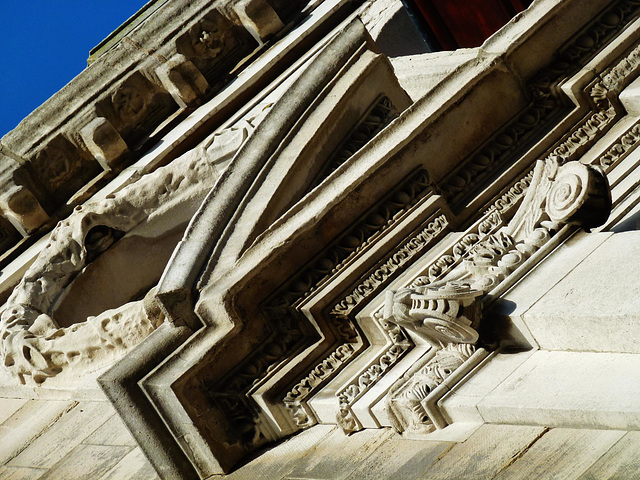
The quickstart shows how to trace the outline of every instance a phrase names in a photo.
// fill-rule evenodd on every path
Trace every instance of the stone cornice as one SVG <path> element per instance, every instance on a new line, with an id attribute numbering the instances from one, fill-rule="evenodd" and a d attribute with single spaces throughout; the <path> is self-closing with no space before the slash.
<path id="1" fill-rule="evenodd" d="M 198 106 L 213 96 L 254 59 L 268 49 L 283 28 L 300 22 L 306 3 L 259 0 L 216 1 L 200 0 L 186 3 L 169 1 L 159 5 L 152 5 L 153 11 L 118 34 L 117 41 L 75 78 L 22 121 L 19 125 L 0 140 L 0 156 L 5 167 L 0 177 L 7 187 L 0 202 L 2 239 L 0 249 L 7 250 L 13 247 L 20 235 L 24 237 L 50 229 L 58 218 L 68 215 L 70 206 L 81 203 L 116 173 L 129 165 Z"/>

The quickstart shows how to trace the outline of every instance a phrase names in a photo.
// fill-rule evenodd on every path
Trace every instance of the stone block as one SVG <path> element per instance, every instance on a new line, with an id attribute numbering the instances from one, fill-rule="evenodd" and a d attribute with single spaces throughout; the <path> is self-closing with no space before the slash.
<path id="1" fill-rule="evenodd" d="M 34 440 L 18 455 L 6 465 L 16 467 L 49 468 L 70 452 L 88 436 L 106 421 L 114 412 L 110 404 L 103 402 L 84 402 L 77 405 Z"/>
<path id="2" fill-rule="evenodd" d="M 118 415 L 114 415 L 94 432 L 85 439 L 82 443 L 86 444 L 99 445 L 124 446 L 130 446 L 135 447 L 137 445 L 134 439 L 119 416 Z"/>
<path id="3" fill-rule="evenodd" d="M 128 454 L 132 447 L 92 445 L 78 445 L 41 477 L 41 480 L 58 480 L 62 479 L 69 480 L 99 479 Z"/>
<path id="4" fill-rule="evenodd" d="M 327 436 L 307 455 L 298 461 L 294 468 L 288 473 L 287 478 L 305 478 L 333 480 L 349 478 L 354 470 L 372 455 L 375 450 L 388 438 L 393 435 L 393 431 L 389 429 L 371 429 L 355 433 L 347 437 L 341 430 L 334 430 Z"/>
<path id="5" fill-rule="evenodd" d="M 636 258 L 640 252 L 640 232 L 632 231 L 613 234 L 565 276 L 526 311 L 522 315 L 523 321 L 541 348 L 549 350 L 562 350 L 640 353 L 640 344 L 636 341 L 640 334 L 640 283 L 631 280 L 637 277 L 637 267 L 631 259 Z M 550 275 L 535 275 L 540 282 L 554 277 Z M 548 262 L 561 265 L 560 261 L 552 256 Z M 598 243 L 596 238 L 586 243 Z"/>
<path id="6" fill-rule="evenodd" d="M 228 480 L 243 480 L 255 478 L 265 480 L 279 480 L 297 464 L 301 462 L 310 455 L 316 445 L 320 444 L 331 432 L 336 430 L 336 426 L 326 425 L 317 425 L 309 429 L 301 432 L 281 443 L 256 454 L 250 461 L 231 472 L 224 478 Z"/>
<path id="7" fill-rule="evenodd" d="M 625 433 L 620 431 L 587 430 L 565 429 L 552 429 L 540 438 L 514 463 L 499 473 L 494 480 L 526 480 L 538 478 L 563 480 L 570 478 L 575 478 L 587 469 L 612 447 Z"/>
<path id="8" fill-rule="evenodd" d="M 17 410 L 27 403 L 28 399 L 14 398 L 0 398 L 0 425 L 6 420 L 12 416 Z"/>
<path id="9" fill-rule="evenodd" d="M 285 26 L 277 14 L 266 0 L 242 0 L 233 7 L 243 24 L 251 33 L 257 41 L 261 42 L 277 32 Z"/>
<path id="10" fill-rule="evenodd" d="M 156 69 L 156 73 L 163 85 L 179 105 L 183 107 L 194 103 L 205 94 L 209 87 L 207 80 L 192 62 L 185 56 L 181 54 L 176 54 L 163 64 Z"/>
<path id="11" fill-rule="evenodd" d="M 640 79 L 637 79 L 634 81 L 623 90 L 619 97 L 619 99 L 626 111 L 631 115 L 636 116 L 640 115 Z"/>
<path id="12" fill-rule="evenodd" d="M 0 479 L 5 480 L 36 480 L 42 477 L 47 471 L 43 469 L 37 469 L 18 467 L 0 467 Z"/>
<path id="13" fill-rule="evenodd" d="M 484 425 L 465 442 L 454 445 L 439 461 L 431 466 L 428 471 L 428 480 L 474 479 L 473 480 L 491 479 L 515 457 L 525 450 L 545 430 L 541 427 L 504 425 Z M 409 464 L 406 468 L 412 468 Z"/>
<path id="14" fill-rule="evenodd" d="M 401 85 L 414 101 L 425 96 L 447 77 L 467 63 L 475 59 L 478 54 L 478 49 L 461 49 L 451 52 L 426 53 L 414 55 L 402 56 L 390 58 L 391 63 Z"/>
<path id="15" fill-rule="evenodd" d="M 508 315 L 512 317 L 520 316 L 528 310 L 561 280 L 573 270 L 598 247 L 613 234 L 604 233 L 579 233 L 570 238 L 556 249 L 508 292 L 501 297 L 501 301 L 495 303 L 488 312 L 491 315 Z"/>
<path id="16" fill-rule="evenodd" d="M 489 358 L 454 387 L 438 404 L 447 420 L 455 425 L 455 422 L 484 422 L 477 408 L 479 402 L 492 391 L 535 352 L 531 351 L 514 353 L 499 353 Z"/>
<path id="17" fill-rule="evenodd" d="M 478 410 L 486 422 L 566 427 L 619 429 L 640 429 L 640 356 L 631 354 L 580 352 L 559 352 L 537 351 L 478 404 Z"/>
<path id="18" fill-rule="evenodd" d="M 91 153 L 105 170 L 109 170 L 119 162 L 128 151 L 128 146 L 114 127 L 106 118 L 101 117 L 97 117 L 87 124 L 80 132 L 84 142 Z"/>
<path id="19" fill-rule="evenodd" d="M 347 477 L 355 480 L 400 479 L 406 480 L 424 478 L 425 473 L 453 444 L 449 442 L 422 441 L 405 439 L 398 435 L 393 435 L 385 441 L 375 450 L 369 454 L 368 458 Z"/>
<path id="20" fill-rule="evenodd" d="M 15 185 L 6 187 L 0 197 L 0 207 L 6 217 L 17 230 L 23 235 L 28 235 L 49 220 L 49 217 L 38 200 L 30 190 L 20 185 Z"/>
<path id="21" fill-rule="evenodd" d="M 107 472 L 99 480 L 155 480 L 160 478 L 155 471 L 139 447 L 132 450 Z"/>
<path id="22" fill-rule="evenodd" d="M 61 401 L 30 400 L 0 425 L 0 464 L 5 464 L 26 448 L 34 439 L 38 437 L 68 411 L 74 407 L 75 402 Z"/>
<path id="23" fill-rule="evenodd" d="M 604 480 L 625 479 L 640 478 L 640 460 L 638 456 L 638 445 L 640 445 L 640 432 L 635 431 L 633 432 L 628 432 L 612 447 L 585 471 L 579 478 L 579 480 Z"/>

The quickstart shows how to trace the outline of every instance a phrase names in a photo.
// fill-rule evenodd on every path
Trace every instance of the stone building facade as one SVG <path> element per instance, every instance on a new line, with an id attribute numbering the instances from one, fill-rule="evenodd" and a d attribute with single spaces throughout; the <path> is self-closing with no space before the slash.
<path id="1" fill-rule="evenodd" d="M 640 0 L 537 0 L 478 47 L 429 53 L 399 1 L 306 0 L 153 1 L 91 53 L 89 67 L 0 141 L 2 188 L 0 192 L 0 357 L 0 479 L 235 479 L 440 478 L 444 479 L 635 478 L 640 474 L 640 345 L 639 284 L 634 261 L 640 210 L 640 149 Z"/>

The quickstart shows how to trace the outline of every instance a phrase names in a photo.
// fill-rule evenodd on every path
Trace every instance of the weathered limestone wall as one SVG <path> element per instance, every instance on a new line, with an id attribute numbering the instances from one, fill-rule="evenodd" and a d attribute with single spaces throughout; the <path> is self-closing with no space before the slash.
<path id="1" fill-rule="evenodd" d="M 38 479 L 57 480 L 125 480 L 129 479 L 150 480 L 159 478 L 110 404 L 105 401 L 86 401 L 15 399 L 0 399 L 0 464 L 0 478 L 4 480 L 34 480 Z"/>
<path id="2" fill-rule="evenodd" d="M 464 443 L 430 440 L 408 440 L 389 429 L 365 430 L 346 437 L 339 428 L 331 425 L 318 425 L 255 455 L 231 474 L 217 478 L 233 480 L 372 480 L 395 479 L 471 480 L 558 479 L 600 480 L 637 478 L 640 473 L 640 461 L 636 455 L 640 432 L 635 432 L 486 424 L 480 427 Z M 108 402 L 83 402 L 4 399 L 0 401 L 0 430 L 3 440 L 0 446 L 0 480 L 154 480 L 158 477 Z"/>

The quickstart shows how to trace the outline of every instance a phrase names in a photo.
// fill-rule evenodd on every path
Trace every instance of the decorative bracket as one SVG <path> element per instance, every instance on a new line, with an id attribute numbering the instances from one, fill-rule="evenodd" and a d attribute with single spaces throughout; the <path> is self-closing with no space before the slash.
<path id="1" fill-rule="evenodd" d="M 395 426 L 401 432 L 408 431 L 412 434 L 430 432 L 435 427 L 442 428 L 442 422 L 435 422 L 421 406 L 431 392 L 455 371 L 450 360 L 455 357 L 460 365 L 475 351 L 474 345 L 479 339 L 477 328 L 481 319 L 482 297 L 496 287 L 545 244 L 564 223 L 590 228 L 602 225 L 608 217 L 611 209 L 611 198 L 609 185 L 602 169 L 575 161 L 563 165 L 557 156 L 536 163 L 532 181 L 522 204 L 509 224 L 486 236 L 473 246 L 458 265 L 440 278 L 432 282 L 426 277 L 420 277 L 408 288 L 387 292 L 384 311 L 385 319 L 411 331 L 431 344 L 435 350 L 435 354 L 425 367 L 399 381 L 390 391 L 387 402 L 396 419 Z M 416 416 L 416 408 L 424 413 Z M 420 391 L 420 399 L 414 398 Z"/>

